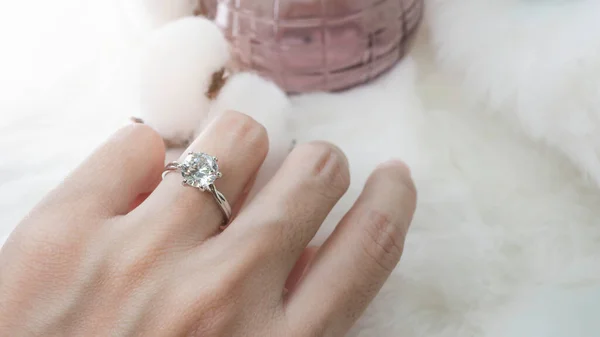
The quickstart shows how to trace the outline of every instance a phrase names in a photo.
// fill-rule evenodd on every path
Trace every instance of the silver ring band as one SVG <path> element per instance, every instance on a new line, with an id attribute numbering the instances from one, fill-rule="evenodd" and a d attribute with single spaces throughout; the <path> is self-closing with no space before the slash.
<path id="1" fill-rule="evenodd" d="M 213 196 L 224 216 L 224 222 L 220 229 L 224 229 L 230 222 L 232 214 L 232 210 L 230 205 L 226 198 L 214 185 L 214 181 L 222 177 L 217 164 L 218 160 L 214 157 L 204 153 L 196 153 L 190 152 L 182 163 L 174 161 L 167 164 L 162 175 L 163 180 L 169 173 L 176 172 L 180 172 L 183 178 L 182 185 L 196 188 L 202 191 L 209 191 Z"/>

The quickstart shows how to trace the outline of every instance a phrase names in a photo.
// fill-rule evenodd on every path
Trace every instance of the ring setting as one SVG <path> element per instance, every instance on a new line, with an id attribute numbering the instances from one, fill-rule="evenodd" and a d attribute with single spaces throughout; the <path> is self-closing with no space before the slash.
<path id="1" fill-rule="evenodd" d="M 217 190 L 214 184 L 216 180 L 223 176 L 219 170 L 218 159 L 215 157 L 205 153 L 200 153 L 190 152 L 181 163 L 175 161 L 170 163 L 166 166 L 162 176 L 164 179 L 168 173 L 179 171 L 183 177 L 182 185 L 199 189 L 202 191 L 210 191 L 220 207 L 225 217 L 225 224 L 229 223 L 231 216 L 231 208 L 227 200 L 222 193 Z"/>

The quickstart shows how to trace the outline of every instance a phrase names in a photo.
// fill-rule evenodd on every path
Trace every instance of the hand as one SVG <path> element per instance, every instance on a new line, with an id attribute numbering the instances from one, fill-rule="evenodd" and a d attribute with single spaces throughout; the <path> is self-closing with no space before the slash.
<path id="1" fill-rule="evenodd" d="M 210 193 L 181 185 L 181 175 L 171 174 L 161 181 L 165 155 L 162 139 L 149 127 L 137 123 L 120 130 L 77 169 L 24 219 L 11 236 L 0 253 L 0 336 L 228 336 L 344 336 L 378 292 L 400 258 L 406 233 L 415 210 L 416 194 L 408 169 L 399 162 L 389 162 L 374 170 L 360 198 L 320 249 L 305 249 L 330 211 L 349 187 L 349 169 L 344 154 L 332 145 L 318 142 L 297 146 L 270 182 L 235 217 L 228 228 L 220 232 L 223 216 Z M 241 203 L 269 148 L 265 129 L 247 116 L 234 112 L 223 114 L 192 144 L 189 151 L 205 152 L 218 157 L 223 177 L 215 184 L 234 206 Z"/>

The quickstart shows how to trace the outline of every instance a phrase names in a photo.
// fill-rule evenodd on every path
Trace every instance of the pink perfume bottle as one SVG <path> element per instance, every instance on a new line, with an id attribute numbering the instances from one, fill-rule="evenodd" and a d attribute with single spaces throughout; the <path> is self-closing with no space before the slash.
<path id="1" fill-rule="evenodd" d="M 300 93 L 314 91 L 339 91 L 370 81 L 390 68 L 403 57 L 420 22 L 423 10 L 423 0 L 200 0 L 199 12 L 214 20 L 230 41 L 234 58 L 233 68 L 240 70 L 251 70 L 274 81 L 289 93 Z"/>

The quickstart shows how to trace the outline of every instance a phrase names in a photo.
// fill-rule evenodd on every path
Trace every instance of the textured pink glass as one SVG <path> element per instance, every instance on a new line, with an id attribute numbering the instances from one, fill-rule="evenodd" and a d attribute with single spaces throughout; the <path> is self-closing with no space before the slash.
<path id="1" fill-rule="evenodd" d="M 235 69 L 252 70 L 274 81 L 291 94 L 313 91 L 337 91 L 370 81 L 390 68 L 403 57 L 418 26 L 423 12 L 423 0 L 201 0 L 201 10 L 221 28 L 231 43 L 234 57 Z"/>

